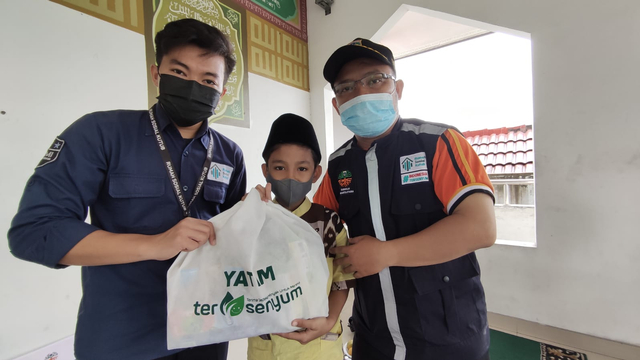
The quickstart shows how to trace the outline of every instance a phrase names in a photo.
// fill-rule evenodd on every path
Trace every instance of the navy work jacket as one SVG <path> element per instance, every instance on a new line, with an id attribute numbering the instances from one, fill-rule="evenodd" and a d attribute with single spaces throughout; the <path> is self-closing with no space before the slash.
<path id="1" fill-rule="evenodd" d="M 184 217 L 162 159 L 148 112 L 118 110 L 89 114 L 76 121 L 57 138 L 29 180 L 8 234 L 11 251 L 16 257 L 54 268 L 64 268 L 59 262 L 79 241 L 97 229 L 114 233 L 159 234 L 171 228 Z M 166 274 L 174 259 L 165 261 L 144 261 L 119 265 L 82 267 L 83 294 L 78 315 L 75 342 L 76 358 L 81 359 L 153 359 L 177 352 L 166 350 Z M 193 140 L 185 140 L 160 106 L 155 105 L 158 126 L 164 139 L 187 202 L 192 198 L 194 189 L 201 175 L 209 143 L 213 141 L 213 164 L 202 189 L 190 208 L 190 217 L 208 219 L 233 206 L 246 193 L 246 175 L 242 151 L 234 142 L 210 128 L 204 122 Z M 90 212 L 90 223 L 84 222 Z"/>

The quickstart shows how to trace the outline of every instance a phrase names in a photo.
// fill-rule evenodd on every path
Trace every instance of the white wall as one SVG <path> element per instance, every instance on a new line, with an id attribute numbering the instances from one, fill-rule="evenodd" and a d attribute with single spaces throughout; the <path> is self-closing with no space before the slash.
<path id="1" fill-rule="evenodd" d="M 7 112 L 0 116 L 0 163 L 3 168 L 0 184 L 2 203 L 0 210 L 0 234 L 6 234 L 27 180 L 35 167 L 57 135 L 73 121 L 88 112 L 118 108 L 146 108 L 146 86 L 144 42 L 142 36 L 45 0 L 0 1 L 0 110 Z M 56 271 L 16 259 L 9 252 L 5 241 L 0 256 L 0 319 L 0 359 L 9 359 L 70 335 L 74 332 L 79 300 L 81 295 L 79 267 Z"/>
<path id="2" fill-rule="evenodd" d="M 525 243 L 526 246 L 534 246 L 536 242 L 535 225 L 535 208 L 531 207 L 509 206 L 495 206 L 495 212 L 497 231 L 497 239 L 502 241 L 506 240 L 515 243 Z"/>
<path id="3" fill-rule="evenodd" d="M 115 109 L 143 109 L 147 107 L 146 66 L 143 36 L 46 0 L 0 0 L 0 111 L 5 111 L 6 115 L 0 115 L 0 165 L 4 169 L 0 178 L 0 234 L 6 234 L 26 181 L 56 136 L 76 119 L 88 112 Z M 0 359 L 10 359 L 73 334 L 81 294 L 79 268 L 71 268 L 57 271 L 15 259 L 4 244 L 4 251 L 0 251 Z M 283 112 L 293 112 L 309 118 L 309 93 L 251 74 L 249 74 L 251 129 L 213 124 L 214 128 L 237 142 L 245 152 L 249 186 L 264 182 L 260 169 L 262 149 L 272 121 Z"/>
<path id="4" fill-rule="evenodd" d="M 622 0 L 611 2 L 576 0 L 557 1 L 551 0 L 416 0 L 405 3 L 530 33 L 532 38 L 536 163 L 537 248 L 525 248 L 497 245 L 479 253 L 490 311 L 548 325 L 632 344 L 640 345 L 640 312 L 637 305 L 640 294 L 640 238 L 638 230 L 640 195 L 637 185 L 640 174 L 640 146 L 637 141 L 640 130 L 640 50 L 637 39 L 640 29 L 640 3 L 635 0 Z M 317 129 L 324 129 L 325 118 L 333 120 L 324 103 L 322 69 L 326 60 L 334 50 L 357 37 L 372 37 L 403 2 L 396 0 L 381 1 L 361 0 L 336 1 L 328 17 L 313 1 L 308 0 L 311 101 L 312 120 Z"/>

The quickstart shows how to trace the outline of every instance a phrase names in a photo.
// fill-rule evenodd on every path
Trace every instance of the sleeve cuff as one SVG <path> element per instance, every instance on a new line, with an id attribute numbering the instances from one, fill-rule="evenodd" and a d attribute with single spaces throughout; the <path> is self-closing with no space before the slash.
<path id="1" fill-rule="evenodd" d="M 447 206 L 447 214 L 451 214 L 459 204 L 471 194 L 480 192 L 485 193 L 491 197 L 495 204 L 495 198 L 492 189 L 488 186 L 484 184 L 474 183 L 476 184 L 470 184 L 460 189 L 456 195 L 450 200 Z"/>
<path id="2" fill-rule="evenodd" d="M 64 268 L 67 266 L 58 263 L 73 247 L 88 235 L 99 229 L 93 225 L 74 219 L 64 219 L 53 224 L 51 229 L 45 238 L 45 247 L 43 265 L 54 268 Z"/>
<path id="3" fill-rule="evenodd" d="M 335 281 L 333 282 L 331 287 L 331 291 L 347 290 L 355 287 L 355 279 L 347 279 L 349 280 Z"/>
<path id="4" fill-rule="evenodd" d="M 348 289 L 345 281 L 340 281 L 336 282 L 333 282 L 331 287 L 331 291 L 337 291 L 344 290 Z"/>

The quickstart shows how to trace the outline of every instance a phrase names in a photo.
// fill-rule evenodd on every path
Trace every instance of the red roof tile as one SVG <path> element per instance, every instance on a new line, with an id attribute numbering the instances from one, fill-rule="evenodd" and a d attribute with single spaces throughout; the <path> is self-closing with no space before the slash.
<path id="1" fill-rule="evenodd" d="M 532 173 L 534 156 L 533 147 L 533 133 L 531 124 L 514 127 L 506 127 L 494 129 L 487 129 L 463 132 L 464 136 L 478 155 L 488 174 L 499 174 Z"/>

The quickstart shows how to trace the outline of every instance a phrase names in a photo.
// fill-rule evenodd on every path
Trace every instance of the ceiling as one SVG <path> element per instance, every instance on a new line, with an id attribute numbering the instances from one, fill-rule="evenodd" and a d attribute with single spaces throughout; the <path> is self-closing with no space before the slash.
<path id="1" fill-rule="evenodd" d="M 405 11 L 383 36 L 377 39 L 379 43 L 383 44 L 391 49 L 397 59 L 436 49 L 459 42 L 480 36 L 491 33 L 490 31 L 439 18 L 414 11 Z"/>

